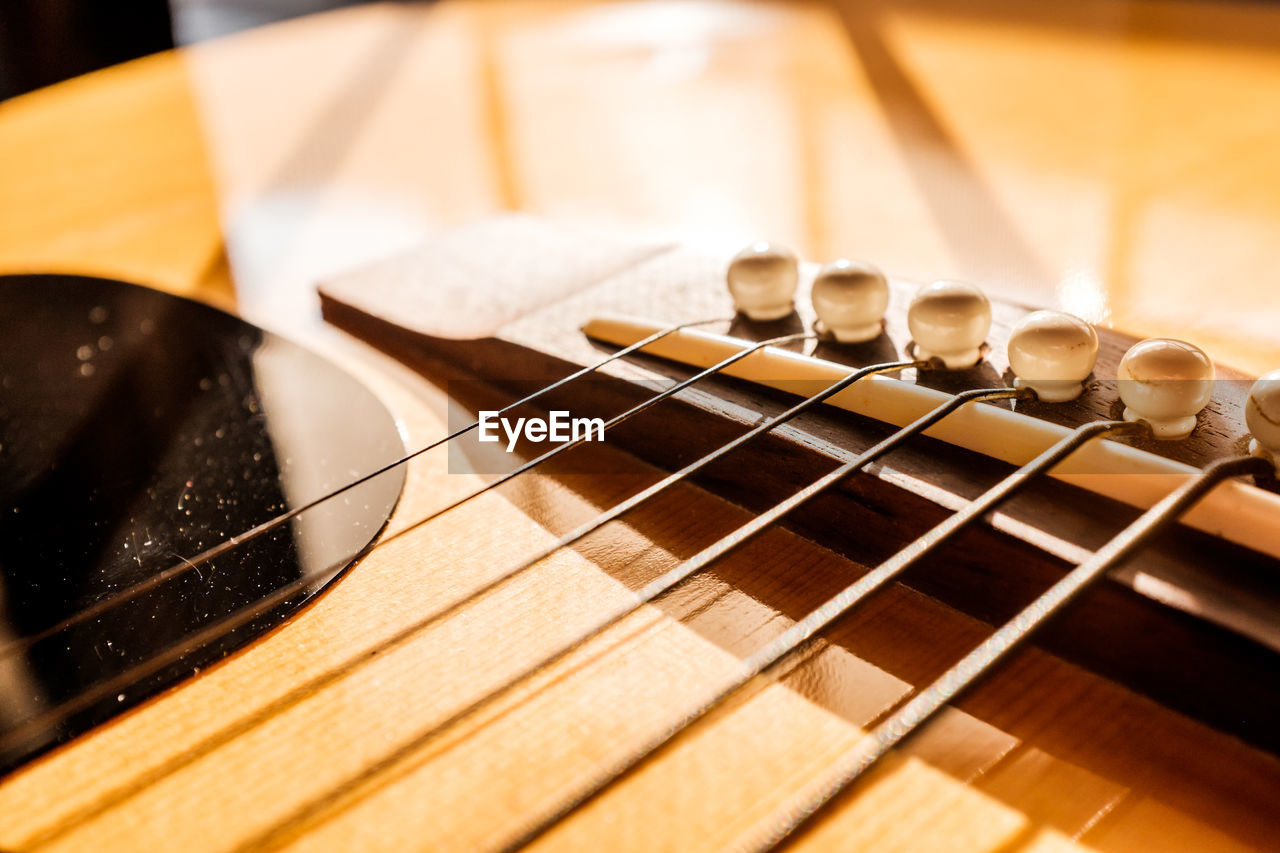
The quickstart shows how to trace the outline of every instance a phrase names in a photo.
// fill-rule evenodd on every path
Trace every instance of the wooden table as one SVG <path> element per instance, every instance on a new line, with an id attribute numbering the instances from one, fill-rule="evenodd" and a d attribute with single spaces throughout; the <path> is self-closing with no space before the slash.
<path id="1" fill-rule="evenodd" d="M 70 270 L 123 277 L 230 303 L 259 322 L 288 327 L 283 294 L 309 288 L 316 277 L 407 247 L 437 229 L 505 209 L 611 224 L 724 248 L 761 235 L 791 243 L 813 260 L 857 255 L 906 278 L 965 278 L 1029 303 L 1054 305 L 1140 333 L 1186 336 L 1223 361 L 1260 373 L 1280 364 L 1280 8 L 1257 3 L 1078 2 L 1050 8 L 1004 0 L 808 4 L 445 0 L 433 5 L 373 5 L 306 18 L 117 67 L 0 104 L 0 271 Z"/>

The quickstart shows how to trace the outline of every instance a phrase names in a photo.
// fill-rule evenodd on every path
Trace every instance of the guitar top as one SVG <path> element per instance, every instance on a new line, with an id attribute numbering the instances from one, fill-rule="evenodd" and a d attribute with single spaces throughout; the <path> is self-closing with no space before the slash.
<path id="1" fill-rule="evenodd" d="M 811 821 L 795 817 L 852 744 L 1142 514 L 1144 508 L 1044 476 L 940 546 L 790 655 L 685 727 L 691 713 L 740 681 L 743 665 L 830 599 L 1008 478 L 1019 466 L 928 435 L 916 435 L 636 608 L 636 596 L 899 428 L 875 417 L 817 404 L 579 538 L 593 519 L 821 390 L 810 376 L 780 376 L 769 386 L 719 373 L 690 383 L 700 368 L 636 352 L 544 393 L 542 389 L 617 352 L 579 329 L 606 313 L 650 318 L 661 326 L 709 320 L 700 331 L 750 342 L 783 338 L 780 348 L 853 368 L 913 359 L 905 308 L 917 285 L 893 281 L 884 333 L 860 345 L 814 337 L 806 271 L 793 314 L 762 322 L 737 316 L 724 284 L 726 258 L 679 247 L 580 233 L 514 217 L 459 230 L 414 253 L 321 284 L 325 318 L 349 334 L 335 349 L 326 409 L 297 416 L 335 448 L 378 439 L 356 466 L 368 475 L 388 456 L 382 406 L 393 415 L 408 452 L 401 496 L 358 502 L 391 518 L 366 555 L 304 609 L 293 598 L 247 647 L 213 646 L 123 714 L 86 718 L 55 736 L 65 742 L 0 779 L 0 848 L 16 850 L 132 849 L 499 849 L 526 842 L 552 849 L 755 849 L 781 839 L 798 848 L 938 850 L 1220 850 L 1276 848 L 1280 832 L 1279 560 L 1252 542 L 1230 540 L 1189 523 L 1164 528 L 1140 553 L 1092 587 L 995 671 L 832 799 Z M 1212 400 L 1185 441 L 1114 435 L 1130 451 L 1198 470 L 1246 452 L 1249 378 L 1219 366 Z M 689 385 L 591 441 L 523 471 L 549 444 L 485 442 L 479 429 L 440 440 L 534 392 L 514 413 L 609 420 L 687 381 Z M 1101 329 L 1098 364 L 1080 399 L 1066 405 L 1007 398 L 979 404 L 1068 429 L 1121 416 L 1116 367 L 1134 339 Z M 964 370 L 894 370 L 888 379 L 950 394 L 1009 386 L 1008 333 L 1032 308 L 996 303 L 982 363 Z M 224 565 L 246 589 L 263 586 L 260 562 L 236 549 Z M 286 501 L 298 508 L 347 481 L 335 474 Z M 208 527 L 203 538 L 170 546 L 186 559 L 229 533 Z M 1275 481 L 1262 477 L 1246 486 L 1262 508 L 1276 499 Z M 289 367 L 281 388 L 317 375 L 315 367 Z M 345 542 L 325 563 L 348 562 L 364 543 Z M 70 695 L 110 677 L 90 672 Z M 245 530 L 262 517 L 224 519 Z M 292 529 L 305 551 L 306 520 Z"/>

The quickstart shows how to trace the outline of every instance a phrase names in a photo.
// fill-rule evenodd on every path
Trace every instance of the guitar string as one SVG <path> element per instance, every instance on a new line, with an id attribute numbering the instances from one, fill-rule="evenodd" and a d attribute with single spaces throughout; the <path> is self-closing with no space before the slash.
<path id="1" fill-rule="evenodd" d="M 834 393 L 840 389 L 839 387 L 843 386 L 849 382 L 850 378 L 846 378 L 845 380 L 841 380 L 841 383 L 837 383 L 837 387 L 828 388 L 825 392 L 821 392 L 814 397 L 822 397 L 822 398 L 831 396 L 832 393 Z M 901 365 L 890 366 L 884 365 L 882 369 L 898 369 L 902 366 L 914 366 L 905 363 Z M 777 419 L 773 419 L 780 423 L 786 415 L 780 415 Z M 742 437 L 741 441 L 736 443 L 744 443 L 746 437 Z M 725 451 L 731 450 L 730 446 L 725 448 L 721 449 Z M 791 413 L 792 415 L 797 414 L 793 410 Z M 753 430 L 753 433 L 758 432 L 758 430 Z M 765 423 L 761 425 L 764 427 Z M 805 405 L 802 402 L 801 405 Z M 920 365 L 913 365 L 918 366 Z"/>
<path id="2" fill-rule="evenodd" d="M 1078 565 L 913 698 L 860 739 L 825 771 L 833 775 L 810 785 L 784 817 L 753 849 L 770 849 L 818 815 L 824 807 L 854 783 L 901 742 L 944 707 L 1000 665 L 1035 632 L 1107 574 L 1124 563 L 1225 479 L 1252 472 L 1261 475 L 1274 471 L 1270 463 L 1251 455 L 1215 461 L 1186 483 L 1171 492 L 1099 549 L 1091 558 Z"/>
<path id="3" fill-rule="evenodd" d="M 796 415 L 805 408 L 830 396 L 868 373 L 881 371 L 924 366 L 918 363 L 904 362 L 892 365 L 884 365 L 865 369 L 847 377 L 783 414 L 766 422 L 722 448 L 703 460 L 703 465 L 725 454 L 766 429 L 771 428 Z M 640 502 L 681 477 L 674 476 L 666 479 L 650 489 L 608 512 L 600 518 L 565 537 L 566 542 L 571 539 L 583 535 L 633 507 Z M 693 471 L 685 470 L 682 475 L 686 476 Z M 535 557 L 528 565 L 543 557 Z M 688 467 L 702 467 L 696 464 Z M 555 547 L 561 547 L 561 542 Z"/>
<path id="4" fill-rule="evenodd" d="M 376 644 L 373 651 L 383 653 L 397 647 L 430 626 L 454 614 L 554 553 L 597 530 L 672 486 L 690 477 L 753 439 L 790 421 L 864 378 L 877 374 L 910 368 L 929 369 L 932 363 L 924 361 L 902 361 L 859 368 L 779 414 L 772 416 L 728 443 L 610 508 L 595 518 L 572 530 L 547 547 L 457 600 L 419 620 Z M 369 660 L 370 650 L 364 650 L 358 655 L 326 671 L 255 714 L 250 724 L 237 726 L 235 735 L 245 732 L 292 704 L 286 697 L 302 697 L 313 693 Z M 76 820 L 64 820 L 61 827 L 30 842 L 33 847 L 42 845 L 64 833 Z M 268 607 L 260 611 L 238 613 L 234 625 L 223 624 L 224 631 L 229 632 L 267 611 Z M 166 768 L 165 774 L 149 774 L 148 784 L 176 771 L 185 761 Z M 198 746 L 183 753 L 192 760 L 207 751 Z M 90 811 L 95 814 L 109 808 L 110 804 L 97 803 Z M 210 739 L 220 744 L 231 740 L 226 734 Z M 403 530 L 379 542 L 383 544 L 404 534 Z M 343 561 L 329 569 L 334 572 Z M 110 688 L 105 688 L 105 695 L 110 696 Z M 165 661 L 163 665 L 173 662 L 173 658 Z M 184 645 L 184 653 L 192 646 Z M 131 787 L 141 790 L 145 785 Z M 308 577 L 307 584 L 316 580 Z M 409 528 L 425 522 L 426 518 Z M 280 601 L 287 599 L 289 592 Z"/>
<path id="5" fill-rule="evenodd" d="M 736 695 L 738 691 L 782 661 L 823 630 L 983 515 L 1008 499 L 1091 440 L 1108 435 L 1145 432 L 1149 429 L 1141 422 L 1109 421 L 1083 425 L 1005 478 L 956 513 L 859 578 L 740 663 L 737 673 L 709 699 L 692 709 L 633 752 L 627 754 L 588 783 L 587 787 L 561 803 L 553 812 L 541 818 L 501 849 L 512 850 L 530 843 L 579 808 L 598 797 L 645 762 L 692 725 Z"/>
<path id="6" fill-rule="evenodd" d="M 696 463 L 692 466 L 688 466 L 685 470 L 669 477 L 649 489 L 607 512 L 600 518 L 590 522 L 582 528 L 576 530 L 564 538 L 562 542 L 557 544 L 555 548 L 561 547 L 573 538 L 577 538 L 597 528 L 613 518 L 634 507 L 644 500 L 676 481 L 692 473 L 691 468 L 695 470 L 703 464 L 708 464 L 715 459 L 729 452 L 767 429 L 772 428 L 793 417 L 806 408 L 830 396 L 865 375 L 871 372 L 879 372 L 890 370 L 901 369 L 907 367 L 923 367 L 920 363 L 903 362 L 891 365 L 884 365 L 868 368 L 846 377 L 813 397 L 808 399 L 792 409 L 760 425 L 746 434 L 701 460 L 701 464 Z M 526 401 L 531 399 L 581 375 L 589 370 L 595 368 L 588 368 L 562 380 L 560 382 L 536 392 L 523 400 L 512 404 L 502 411 L 506 411 L 517 406 Z M 647 339 L 629 347 L 627 351 L 632 351 L 641 347 L 651 341 L 671 332 L 680 327 L 676 327 L 656 334 Z M 808 337 L 806 336 L 787 336 L 783 338 L 764 342 L 757 346 L 762 346 L 771 343 L 779 343 L 789 339 L 794 339 L 798 337 Z M 455 433 L 451 437 L 458 435 L 475 426 L 475 423 L 470 426 Z M 544 557 L 543 556 L 536 557 L 523 565 L 527 566 Z M 528 467 L 532 467 L 532 464 L 522 467 L 509 476 L 513 476 Z M 615 358 L 625 354 L 625 350 L 618 353 L 614 354 Z M 726 365 L 723 363 L 710 370 L 713 371 Z M 448 440 L 447 438 L 430 446 L 435 446 Z M 651 405 L 657 401 L 657 397 L 646 405 Z M 602 361 L 600 364 L 605 364 L 613 358 Z M 534 464 L 542 460 L 541 456 L 538 460 L 534 460 Z M 743 537 L 737 541 L 743 541 L 747 537 Z M 297 511 L 299 512 L 304 511 L 305 507 Z M 727 361 L 731 363 L 734 359 L 728 359 Z M 562 447 L 556 451 L 568 448 Z M 483 590 L 476 594 L 483 594 Z M 698 377 L 694 377 L 694 379 L 700 378 L 702 374 Z M 469 596 L 469 599 L 474 598 L 474 596 Z M 748 353 L 741 353 L 742 356 Z M 376 476 L 376 473 L 369 476 Z M 748 351 L 754 351 L 754 348 Z"/>
<path id="7" fill-rule="evenodd" d="M 0 751 L 22 741 L 23 733 L 45 729 L 110 696 L 121 688 L 158 671 L 183 656 L 174 657 L 175 649 L 182 646 L 184 655 L 201 644 L 218 639 L 220 634 L 201 629 L 187 637 L 200 637 L 199 644 L 184 638 L 177 644 L 129 667 L 117 675 L 89 687 L 49 709 L 39 712 L 0 734 Z M 606 430 L 645 411 L 682 390 L 769 346 L 819 338 L 814 333 L 794 333 L 754 343 L 735 352 L 730 356 L 615 416 L 603 425 Z M 468 501 L 585 442 L 587 438 L 578 438 L 560 445 L 520 465 L 492 481 L 418 520 L 416 524 L 423 524 L 460 506 Z M 275 606 L 315 582 L 315 578 L 299 578 L 247 607 L 236 611 L 211 625 L 212 630 L 245 614 L 254 614 L 237 623 L 237 627 Z M 0 649 L 4 653 L 22 641 L 15 641 Z"/>
<path id="8" fill-rule="evenodd" d="M 966 404 L 986 400 L 1035 398 L 1031 389 L 1000 388 L 996 389 L 978 389 L 960 393 L 917 420 L 852 458 L 811 484 L 634 592 L 631 601 L 615 608 L 574 639 L 562 645 L 494 690 L 417 735 L 333 790 L 321 795 L 284 818 L 257 838 L 244 845 L 242 850 L 259 849 L 273 844 L 272 838 L 310 820 L 314 814 L 323 810 L 329 801 L 368 778 L 379 775 L 430 742 L 438 739 L 464 720 L 488 707 L 517 687 L 543 672 L 629 616 L 660 595 L 765 529 L 792 510 L 816 496 L 833 484 L 858 471 L 898 445 L 923 431 Z"/>
<path id="9" fill-rule="evenodd" d="M 106 597 L 47 627 L 0 646 L 0 660 L 45 640 L 71 627 L 100 615 L 116 605 L 124 603 L 239 547 L 323 504 L 475 429 L 480 421 L 474 421 L 338 488 L 278 515 L 147 578 L 125 589 Z M 552 383 L 499 410 L 500 415 L 570 383 L 684 328 L 728 321 L 732 318 L 715 318 L 676 325 L 657 332 L 593 364 Z M 503 483 L 521 471 L 517 470 L 459 499 L 456 503 L 435 512 L 440 514 Z M 765 345 L 795 340 L 797 336 L 786 336 L 758 344 L 734 356 L 734 361 Z M 677 385 L 646 403 L 652 405 L 687 386 Z M 529 463 L 536 464 L 566 447 L 562 445 Z M 623 420 L 643 410 L 638 407 L 619 416 Z M 706 375 L 705 371 L 684 382 L 691 384 Z M 618 420 L 605 425 L 606 430 Z"/>

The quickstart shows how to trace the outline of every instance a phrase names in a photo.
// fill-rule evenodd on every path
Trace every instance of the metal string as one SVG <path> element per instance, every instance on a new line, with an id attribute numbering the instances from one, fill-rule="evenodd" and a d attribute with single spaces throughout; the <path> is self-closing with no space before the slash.
<path id="1" fill-rule="evenodd" d="M 900 443 L 921 432 L 967 403 L 987 399 L 1034 398 L 1034 392 L 1027 389 L 1000 388 L 962 392 L 911 424 L 853 458 L 799 492 L 756 517 L 751 521 L 638 590 L 632 602 L 617 607 L 586 631 L 512 678 L 496 690 L 474 701 L 441 722 L 420 733 L 343 784 L 343 791 L 363 779 L 380 774 L 396 764 L 405 756 L 444 734 L 465 719 L 491 705 L 519 685 L 549 668 L 641 608 L 647 603 L 772 524 L 787 513 L 843 478 L 859 470 Z M 286 828 L 307 820 L 340 791 L 331 791 L 306 804 L 249 843 L 246 848 L 270 846 L 272 837 Z M 504 850 L 520 846 L 542 833 L 562 815 L 572 811 L 578 800 L 546 822 L 541 823 Z"/>
<path id="2" fill-rule="evenodd" d="M 904 361 L 877 365 L 858 369 L 781 413 L 767 419 L 747 432 L 651 486 L 612 507 L 597 517 L 564 535 L 553 544 L 452 603 L 417 621 L 377 644 L 376 650 L 382 652 L 398 646 L 429 626 L 451 615 L 547 557 L 598 529 L 673 485 L 689 477 L 760 435 L 786 423 L 862 379 L 871 375 L 909 368 L 928 369 L 930 362 Z M 290 692 L 289 696 L 306 694 L 331 682 L 368 659 L 367 650 L 360 655 L 334 667 Z M 172 663 L 199 643 L 184 642 L 179 649 L 172 650 L 151 665 L 152 672 Z M 314 582 L 313 576 L 282 589 L 266 609 L 285 600 L 304 586 Z M 116 691 L 119 686 L 127 686 L 132 678 L 125 678 L 118 683 L 104 684 L 99 690 L 100 695 L 86 701 L 84 708 Z M 235 625 L 220 624 L 221 630 L 230 632 L 266 610 L 236 613 Z M 138 673 L 131 669 L 127 676 L 136 677 Z M 216 638 L 216 633 L 210 633 L 207 638 Z M 329 569 L 334 572 L 340 563 Z M 269 707 L 276 709 L 279 701 Z"/>
<path id="3" fill-rule="evenodd" d="M 1224 480 L 1241 474 L 1271 472 L 1271 464 L 1250 455 L 1217 461 L 1146 511 L 1087 560 L 1077 566 L 901 708 L 858 741 L 829 768 L 835 775 L 811 786 L 802 799 L 755 849 L 769 849 L 807 822 L 824 806 L 884 757 L 895 746 L 956 697 L 994 669 L 1037 630 L 1074 601 L 1091 586 L 1127 560 Z"/>
<path id="4" fill-rule="evenodd" d="M 1041 469 L 1050 467 L 1086 440 L 1104 432 L 1118 431 L 1133 428 L 1133 424 L 1096 424 L 1083 428 L 1071 437 L 1065 440 L 1022 469 L 980 498 L 975 504 L 983 503 L 990 497 L 990 502 L 979 510 L 973 505 L 942 524 L 931 532 L 872 573 L 878 574 L 895 562 L 902 562 L 901 567 L 891 574 L 887 575 L 847 601 L 841 601 L 852 593 L 855 587 L 870 579 L 870 574 L 831 600 L 780 637 L 744 662 L 744 668 L 749 671 L 740 683 L 731 687 L 701 710 L 692 715 L 664 738 L 650 749 L 646 749 L 631 766 L 640 762 L 663 743 L 675 736 L 681 730 L 701 716 L 747 680 L 763 671 L 802 644 L 817 631 L 841 615 L 863 597 L 875 589 L 911 564 L 917 559 L 960 529 L 964 523 L 968 523 L 989 509 L 994 503 L 1007 497 L 1017 488 L 1027 481 Z M 646 601 L 673 586 L 681 580 L 742 542 L 787 512 L 814 495 L 819 491 L 837 480 L 868 463 L 881 453 L 886 451 L 899 442 L 924 429 L 959 406 L 976 399 L 991 399 L 1003 397 L 1027 396 L 1007 389 L 970 391 L 959 396 L 905 429 L 885 440 L 878 445 L 825 477 L 755 520 L 697 555 L 675 571 L 688 568 L 680 576 L 662 584 L 663 577 L 646 586 L 637 596 L 641 599 L 634 607 L 627 610 L 628 614 Z M 448 610 L 452 611 L 461 604 L 474 599 L 511 577 L 515 573 L 532 565 L 567 544 L 595 530 L 626 512 L 665 489 L 685 478 L 764 432 L 774 428 L 793 418 L 805 410 L 819 403 L 860 379 L 870 374 L 909 367 L 924 367 L 924 363 L 912 362 L 903 362 L 893 364 L 879 365 L 862 369 L 850 374 L 817 394 L 805 400 L 783 413 L 767 420 L 738 438 L 716 450 L 694 463 L 667 477 L 645 490 L 613 507 L 598 517 L 576 529 L 563 537 L 545 553 L 523 563 L 485 587 L 467 596 L 465 600 L 449 607 Z M 671 394 L 707 375 L 716 372 L 741 358 L 762 347 L 771 344 L 813 337 L 812 335 L 791 335 L 762 342 L 738 353 L 722 362 L 682 383 L 626 412 L 607 423 L 605 427 L 612 426 L 621 421 L 650 407 Z M 607 363 L 627 353 L 635 350 L 682 327 L 673 327 L 635 344 L 592 367 L 581 370 L 574 374 L 532 394 L 520 401 L 512 404 L 503 409 L 504 412 L 516 407 Z M 396 462 L 329 495 L 319 499 L 303 507 L 297 508 L 286 517 L 282 517 L 278 523 L 285 521 L 318 504 L 323 501 L 378 475 L 433 447 L 437 446 L 474 428 L 478 424 L 472 424 Z M 454 507 L 466 500 L 523 472 L 556 454 L 580 443 L 580 440 L 559 447 L 521 466 L 497 481 L 488 485 L 474 494 L 468 496 L 423 520 L 424 522 L 438 514 Z M 184 639 L 182 644 L 185 648 L 173 655 L 166 655 L 166 660 L 154 669 L 158 669 L 179 658 L 192 647 L 208 639 L 204 634 L 216 631 L 221 625 L 215 624 L 204 629 L 196 634 Z M 515 681 L 521 680 L 553 662 L 609 626 L 605 625 L 599 628 L 594 629 L 585 637 L 575 642 L 572 647 L 541 663 L 531 671 L 516 677 Z M 477 709 L 498 694 L 480 700 L 475 707 L 466 709 L 457 716 L 435 728 L 428 734 L 437 733 L 441 730 L 448 727 L 455 719 L 459 719 Z M 616 774 L 613 778 L 606 778 L 601 786 L 569 806 L 564 813 L 568 813 L 617 779 Z M 902 737 L 925 717 L 920 717 L 895 738 L 883 747 L 883 751 L 887 751 L 890 746 Z M 552 822 L 548 822 L 542 829 L 537 829 L 522 837 L 522 841 L 527 841 L 535 837 Z M 219 547 L 227 546 L 234 542 L 243 542 L 252 537 L 244 535 L 230 541 Z M 962 689 L 971 680 L 982 673 L 979 671 L 960 684 L 958 689 Z M 1007 647 L 994 659 L 983 667 L 982 671 L 994 664 L 996 659 L 1008 651 Z M 982 646 L 963 661 L 962 665 L 978 654 L 983 648 Z M 951 694 L 937 700 L 937 708 L 945 703 Z M 445 614 L 441 613 L 427 619 L 428 622 L 434 621 Z M 917 703 L 913 703 L 903 708 L 903 715 Z M 214 554 L 202 555 L 202 561 L 213 558 Z M 790 828 L 783 831 L 783 835 L 800 824 L 795 822 Z M 514 682 L 498 690 L 499 694 L 508 689 Z M 609 624 L 620 621 L 621 617 L 609 620 Z M 942 679 L 929 690 L 940 687 Z M 959 670 L 960 666 L 948 673 L 949 676 Z M 287 596 L 278 596 L 277 601 L 283 601 Z M 645 598 L 649 590 L 654 590 L 649 598 Z M 966 516 L 962 522 L 953 524 L 959 520 L 961 516 Z M 3 745 L 5 738 L 0 736 L 0 745 Z M 831 792 L 827 799 L 836 794 L 837 790 Z M 855 773 L 845 784 L 857 777 Z M 1062 446 L 1070 443 L 1072 446 L 1068 449 Z M 926 716 L 934 711 L 936 707 L 924 714 Z M 626 773 L 628 768 L 622 768 L 621 773 Z M 867 766 L 877 760 L 873 757 Z M 822 803 L 819 803 L 812 808 L 817 809 Z M 813 810 L 808 810 L 805 815 L 811 814 Z M 1045 594 L 1047 598 L 1053 591 Z M 1241 463 L 1246 460 L 1234 460 Z M 74 713 L 73 709 L 66 713 Z M 1208 486 L 1202 490 L 1208 491 Z M 104 695 L 110 695 L 108 690 Z M 924 697 L 918 697 L 917 702 Z M 906 554 L 914 551 L 910 556 Z M 289 593 L 298 591 L 293 589 Z M 1055 458 L 1048 459 L 1051 455 Z M 669 573 L 665 578 L 673 574 Z M 308 583 L 312 582 L 309 578 Z"/>
<path id="5" fill-rule="evenodd" d="M 987 399 L 1033 398 L 1034 391 L 1003 388 L 975 390 L 961 393 L 921 418 L 848 461 L 819 480 L 767 511 L 635 592 L 633 601 L 619 605 L 581 634 L 509 680 L 505 685 L 471 703 L 397 748 L 390 755 L 361 772 L 360 778 L 370 777 L 397 763 L 401 758 L 443 734 L 466 718 L 497 701 L 518 685 L 544 671 L 702 568 L 769 526 L 790 511 L 840 480 L 864 467 L 903 441 L 925 430 L 955 410 L 970 402 Z M 283 826 L 306 818 L 307 814 L 322 807 L 328 798 L 326 794 L 301 809 L 301 813 L 285 820 Z"/>
<path id="6" fill-rule="evenodd" d="M 84 689 L 72 697 L 23 721 L 13 728 L 0 733 L 0 750 L 22 743 L 25 738 L 82 710 L 176 661 L 193 649 L 219 638 L 287 600 L 316 582 L 317 574 L 296 579 L 253 603 L 185 637 L 176 644 L 132 666 L 115 676 Z M 795 333 L 755 343 L 612 418 L 603 425 L 606 430 L 650 408 L 659 402 L 767 346 L 816 338 L 812 333 Z M 585 442 L 585 437 L 562 444 L 506 473 L 476 490 L 427 515 L 415 523 L 423 524 L 504 483 L 559 454 Z M 428 624 L 455 611 L 487 590 L 483 589 L 429 617 Z M 858 370 L 822 392 L 823 399 L 866 374 Z M 868 373 L 914 366 L 916 361 L 866 368 Z M 22 639 L 0 648 L 0 657 L 22 644 Z M 783 413 L 790 419 L 800 412 Z M 525 566 L 519 566 L 507 575 L 513 575 Z M 488 587 L 496 586 L 507 578 L 501 578 Z M 739 446 L 745 439 L 739 438 L 732 446 Z M 764 430 L 749 433 L 753 437 Z"/>
<path id="7" fill-rule="evenodd" d="M 104 598 L 37 632 L 26 635 L 0 647 L 0 660 L 27 648 L 68 628 L 98 616 L 114 606 L 128 601 L 275 529 L 308 511 L 475 429 L 480 421 L 474 421 L 336 489 L 278 515 L 147 578 L 125 589 Z M 561 379 L 554 382 L 499 410 L 499 416 L 639 350 L 681 329 L 725 321 L 732 318 L 715 318 L 676 325 L 657 332 Z M 437 515 L 501 483 L 552 455 L 546 454 L 523 467 L 440 510 Z M 706 375 L 705 371 L 649 401 L 650 405 Z M 743 355 L 769 343 L 795 339 L 791 336 L 765 342 L 745 351 Z M 638 409 L 618 416 L 623 419 L 637 413 Z"/>
<path id="8" fill-rule="evenodd" d="M 962 530 L 1094 438 L 1110 434 L 1147 430 L 1146 424 L 1119 421 L 1085 424 L 987 491 L 959 511 L 841 591 L 742 662 L 735 677 L 709 699 L 674 722 L 641 747 L 620 759 L 589 783 L 588 787 L 557 807 L 555 812 L 539 820 L 503 849 L 508 850 L 525 845 L 620 780 L 690 726 L 735 695 L 742 688 L 795 651 L 815 635 Z M 1011 396 L 1020 394 L 1009 389 L 966 391 L 911 426 L 934 422 L 964 399 L 982 399 L 988 395 Z M 901 440 L 898 434 L 885 440 L 891 446 Z M 722 542 L 739 536 L 736 532 Z"/>

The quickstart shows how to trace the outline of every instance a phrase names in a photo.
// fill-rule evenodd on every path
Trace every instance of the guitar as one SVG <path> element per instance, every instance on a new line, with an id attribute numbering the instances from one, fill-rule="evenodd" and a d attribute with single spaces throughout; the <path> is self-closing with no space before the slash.
<path id="1" fill-rule="evenodd" d="M 1020 466 L 927 434 L 911 438 L 639 606 L 636 594 L 899 429 L 873 415 L 816 405 L 578 539 L 574 531 L 829 385 L 807 369 L 761 377 L 748 361 L 693 381 L 708 365 L 655 344 L 616 358 L 619 348 L 680 324 L 710 320 L 687 337 L 743 352 L 755 342 L 782 339 L 774 357 L 846 369 L 911 360 L 905 306 L 916 285 L 895 281 L 884 334 L 863 345 L 817 339 L 803 286 L 793 314 L 759 323 L 735 314 L 724 285 L 726 258 L 677 246 L 584 235 L 517 218 L 461 229 L 412 254 L 321 284 L 325 318 L 349 334 L 332 352 L 381 402 L 343 390 L 344 414 L 378 435 L 385 405 L 412 455 L 387 525 L 345 575 L 318 575 L 321 595 L 226 658 L 14 770 L 0 782 L 0 847 L 7 849 L 265 849 L 502 848 L 522 841 L 554 849 L 751 849 L 780 839 L 799 848 L 954 850 L 1217 850 L 1273 848 L 1277 834 L 1276 562 L 1265 530 L 1217 535 L 1193 524 L 1165 528 L 1135 559 L 1093 586 L 1022 649 L 808 817 L 806 797 L 869 728 L 884 721 L 1008 619 L 1141 515 L 1144 507 L 1041 476 L 789 655 L 693 720 L 689 716 L 739 680 L 742 665 L 831 597 L 982 496 Z M 1201 468 L 1245 450 L 1244 377 L 1221 368 L 1214 399 L 1188 440 L 1113 439 L 1154 464 Z M 1121 415 L 1111 377 L 1133 339 L 1101 330 L 1100 360 L 1084 396 L 1069 405 L 1022 399 L 973 404 L 1065 430 Z M 471 425 L 484 412 L 608 420 L 669 392 L 660 402 L 551 460 L 546 442 L 486 443 Z M 981 364 L 877 380 L 921 387 L 941 396 L 1008 385 L 1007 335 L 1028 308 L 999 303 Z M 1266 479 L 1248 487 L 1248 506 L 1268 511 L 1277 498 Z M 622 340 L 613 312 L 653 319 Z"/>

